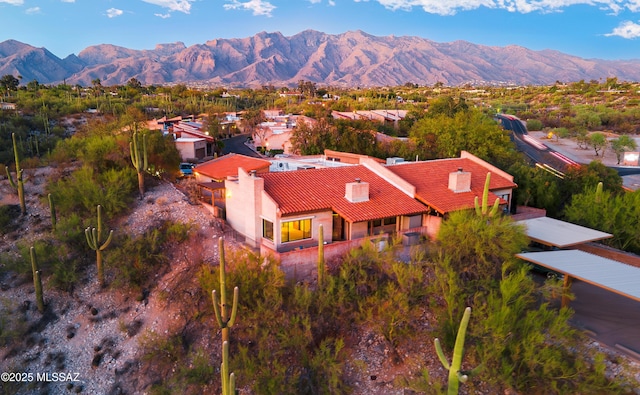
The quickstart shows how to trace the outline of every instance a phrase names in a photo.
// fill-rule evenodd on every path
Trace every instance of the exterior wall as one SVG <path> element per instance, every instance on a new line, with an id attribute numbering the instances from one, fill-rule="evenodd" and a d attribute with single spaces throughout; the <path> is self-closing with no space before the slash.
<path id="1" fill-rule="evenodd" d="M 261 254 L 274 256 L 280 263 L 281 268 L 285 274 L 286 278 L 295 280 L 312 279 L 317 276 L 317 261 L 318 251 L 317 246 L 307 248 L 294 250 L 284 253 L 279 253 L 266 249 L 261 249 Z M 325 261 L 329 261 L 343 256 L 353 249 L 370 242 L 370 238 L 364 238 L 355 240 L 331 243 L 324 246 L 324 251 Z"/>
<path id="2" fill-rule="evenodd" d="M 262 199 L 264 188 L 264 179 L 250 175 L 242 169 L 239 169 L 238 180 L 233 180 L 229 179 L 225 181 L 226 197 L 226 215 L 229 225 L 237 231 L 246 237 L 247 244 L 257 247 L 262 235 L 262 220 L 261 215 L 262 203 Z"/>
<path id="3" fill-rule="evenodd" d="M 190 159 L 195 158 L 201 159 L 205 156 L 198 153 L 206 153 L 206 141 L 205 139 L 198 141 L 184 141 L 186 142 L 175 141 L 176 147 L 180 153 L 182 160 Z"/>
<path id="4" fill-rule="evenodd" d="M 423 222 L 423 216 L 421 215 L 417 215 L 413 216 L 403 216 L 401 217 L 399 230 L 404 231 L 413 228 L 421 227 Z"/>
<path id="5" fill-rule="evenodd" d="M 359 239 L 367 236 L 368 232 L 368 222 L 355 222 L 357 223 L 352 223 L 350 228 L 350 232 L 347 237 L 350 240 Z"/>
<path id="6" fill-rule="evenodd" d="M 513 194 L 513 190 L 511 189 L 502 189 L 500 190 L 495 190 L 491 191 L 491 192 L 500 197 L 505 197 L 503 196 L 508 195 L 507 204 L 507 211 L 510 212 L 512 203 Z"/>
<path id="7" fill-rule="evenodd" d="M 428 237 L 432 239 L 436 239 L 443 219 L 443 217 L 439 217 L 430 215 L 425 215 L 423 221 L 423 226 L 427 228 L 427 232 L 426 233 Z"/>
<path id="8" fill-rule="evenodd" d="M 191 158 L 195 158 L 195 148 L 193 143 L 183 143 L 177 142 L 175 143 L 176 147 L 180 153 L 182 160 L 185 160 Z"/>

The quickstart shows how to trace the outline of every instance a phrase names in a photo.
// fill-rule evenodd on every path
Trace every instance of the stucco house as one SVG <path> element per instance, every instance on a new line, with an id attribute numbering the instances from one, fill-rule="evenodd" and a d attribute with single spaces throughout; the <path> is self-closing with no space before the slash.
<path id="1" fill-rule="evenodd" d="M 317 246 L 319 225 L 323 225 L 323 240 L 329 244 L 325 248 L 325 256 L 341 253 L 372 238 L 377 239 L 394 234 L 416 233 L 431 237 L 437 235 L 442 219 L 450 212 L 474 207 L 475 196 L 482 196 L 487 172 L 491 172 L 490 199 L 500 198 L 504 209 L 508 210 L 511 203 L 512 189 L 517 187 L 510 175 L 464 151 L 460 158 L 418 162 L 403 162 L 388 166 L 369 158 L 354 166 L 259 174 L 254 171 L 238 170 L 237 177 L 230 177 L 225 180 L 227 221 L 236 231 L 245 236 L 247 243 L 259 248 L 263 254 L 276 254 L 284 267 L 289 264 L 298 265 L 310 260 L 298 254 L 295 258 L 287 259 L 287 253 Z"/>

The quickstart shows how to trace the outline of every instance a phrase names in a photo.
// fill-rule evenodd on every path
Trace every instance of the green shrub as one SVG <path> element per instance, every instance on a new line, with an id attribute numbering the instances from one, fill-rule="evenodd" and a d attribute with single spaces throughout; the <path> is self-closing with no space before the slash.
<path id="1" fill-rule="evenodd" d="M 527 119 L 526 124 L 527 130 L 532 131 L 539 131 L 543 129 L 543 124 L 540 120 L 536 119 Z"/>
<path id="2" fill-rule="evenodd" d="M 83 218 L 93 216 L 97 205 L 101 205 L 109 216 L 115 216 L 128 207 L 133 199 L 133 194 L 137 187 L 135 172 L 131 167 L 120 170 L 110 169 L 101 174 L 95 172 L 93 168 L 84 166 L 73 172 L 69 177 L 61 179 L 48 185 L 48 192 L 52 194 L 56 203 L 58 213 L 63 216 L 76 213 Z"/>

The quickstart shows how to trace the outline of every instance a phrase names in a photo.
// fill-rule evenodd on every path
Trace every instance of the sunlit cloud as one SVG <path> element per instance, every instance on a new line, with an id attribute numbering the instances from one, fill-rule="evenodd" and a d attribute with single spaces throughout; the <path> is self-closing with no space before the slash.
<path id="1" fill-rule="evenodd" d="M 318 4 L 322 3 L 323 0 L 306 0 L 308 1 L 312 4 Z M 327 4 L 331 6 L 335 6 L 335 1 L 333 0 L 328 0 L 327 3 Z M 358 0 L 354 0 L 357 2 L 358 2 Z"/>
<path id="2" fill-rule="evenodd" d="M 67 3 L 75 3 L 75 0 L 61 0 L 62 2 Z"/>
<path id="3" fill-rule="evenodd" d="M 236 0 L 232 0 L 230 3 L 223 6 L 225 10 L 247 10 L 252 11 L 253 15 L 272 17 L 272 11 L 277 8 L 268 1 L 260 0 L 251 0 L 243 2 Z"/>
<path id="4" fill-rule="evenodd" d="M 626 21 L 621 23 L 618 27 L 614 28 L 612 32 L 604 35 L 607 36 L 618 36 L 627 39 L 632 39 L 640 37 L 640 24 L 635 23 L 630 21 Z"/>
<path id="5" fill-rule="evenodd" d="M 19 6 L 24 4 L 24 0 L 0 0 L 0 3 L 6 3 L 12 5 Z"/>
<path id="6" fill-rule="evenodd" d="M 161 7 L 166 8 L 170 11 L 175 11 L 182 12 L 186 14 L 190 14 L 191 4 L 194 0 L 141 0 L 147 3 L 156 5 Z"/>
<path id="7" fill-rule="evenodd" d="M 424 12 L 441 15 L 453 15 L 461 11 L 465 11 L 477 9 L 483 7 L 493 9 L 502 9 L 511 12 L 516 12 L 524 14 L 534 12 L 558 12 L 568 7 L 581 4 L 584 5 L 596 6 L 606 11 L 616 14 L 626 9 L 633 12 L 640 11 L 640 0 L 449 0 L 445 1 L 439 0 L 371 0 L 377 2 L 390 10 L 397 10 L 410 11 L 414 8 L 421 8 Z M 370 0 L 353 0 L 357 2 L 367 2 Z"/>
<path id="8" fill-rule="evenodd" d="M 123 13 L 123 11 L 119 9 L 113 8 L 111 8 L 106 11 L 107 18 L 114 18 L 122 15 Z"/>
<path id="9" fill-rule="evenodd" d="M 157 13 L 153 15 L 163 19 L 166 19 L 171 17 L 171 14 L 170 13 L 162 14 Z"/>
<path id="10" fill-rule="evenodd" d="M 25 12 L 30 15 L 32 14 L 36 14 L 40 13 L 41 10 L 40 7 L 30 7 L 32 8 L 28 8 Z"/>

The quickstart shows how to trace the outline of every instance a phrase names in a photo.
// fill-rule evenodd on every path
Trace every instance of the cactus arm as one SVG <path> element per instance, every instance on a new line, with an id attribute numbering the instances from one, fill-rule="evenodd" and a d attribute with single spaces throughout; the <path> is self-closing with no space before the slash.
<path id="1" fill-rule="evenodd" d="M 229 376 L 229 395 L 235 395 L 236 393 L 235 379 L 235 375 L 232 371 Z"/>
<path id="2" fill-rule="evenodd" d="M 8 166 L 5 168 L 7 177 L 12 188 L 16 189 L 18 188 L 16 182 L 14 182 L 13 178 L 9 170 L 9 168 Z M 18 177 L 18 174 L 16 174 L 16 177 Z"/>
<path id="3" fill-rule="evenodd" d="M 236 287 L 234 287 L 234 294 L 232 308 L 231 316 L 230 317 L 227 324 L 228 327 L 232 327 L 235 321 L 237 310 L 239 290 L 239 289 L 236 285 Z"/>
<path id="4" fill-rule="evenodd" d="M 489 213 L 489 217 L 491 217 L 497 214 L 499 209 L 500 199 L 498 198 L 497 197 L 490 212 Z"/>
<path id="5" fill-rule="evenodd" d="M 440 341 L 437 337 L 434 341 L 435 346 L 438 358 L 445 369 L 445 370 L 449 370 L 450 368 L 449 362 L 447 360 L 442 349 Z"/>
<path id="6" fill-rule="evenodd" d="M 434 341 L 437 354 L 442 364 L 448 371 L 448 378 L 447 395 L 458 395 L 459 384 L 467 381 L 469 377 L 475 374 L 480 370 L 481 366 L 479 366 L 470 372 L 460 370 L 464 351 L 464 343 L 466 335 L 466 331 L 469 323 L 471 312 L 471 308 L 467 307 L 464 312 L 457 334 L 453 352 L 453 356 L 450 365 L 448 362 L 442 350 L 439 339 L 435 339 Z"/>
<path id="7" fill-rule="evenodd" d="M 599 182 L 596 189 L 595 198 L 595 202 L 597 203 L 601 203 L 602 200 L 603 184 L 602 182 Z"/>
<path id="8" fill-rule="evenodd" d="M 483 192 L 482 205 L 482 214 L 485 215 L 487 214 L 488 204 L 488 197 L 490 182 L 491 173 L 489 171 L 486 176 L 486 178 Z"/>
<path id="9" fill-rule="evenodd" d="M 478 196 L 475 196 L 474 201 L 475 209 L 476 213 L 478 216 L 482 215 L 481 206 L 480 208 L 479 200 Z"/>
<path id="10" fill-rule="evenodd" d="M 212 290 L 212 300 L 214 309 L 215 317 L 218 323 L 218 325 L 222 328 L 224 328 L 225 324 L 223 322 L 222 317 L 220 312 L 220 308 L 218 304 L 218 300 L 216 294 L 216 289 Z"/>
<path id="11" fill-rule="evenodd" d="M 95 233 L 96 229 L 89 227 L 85 229 L 85 234 L 87 242 L 89 246 L 92 250 L 96 250 L 97 248 L 95 241 Z"/>
<path id="12" fill-rule="evenodd" d="M 113 230 L 110 230 L 110 232 L 107 239 L 102 245 L 99 249 L 101 251 L 107 248 L 110 243 L 112 239 L 113 234 Z"/>

